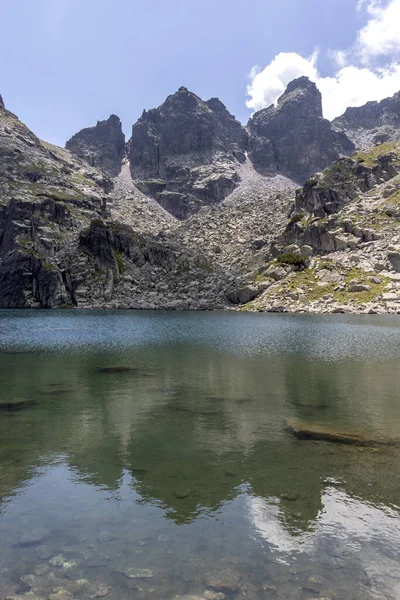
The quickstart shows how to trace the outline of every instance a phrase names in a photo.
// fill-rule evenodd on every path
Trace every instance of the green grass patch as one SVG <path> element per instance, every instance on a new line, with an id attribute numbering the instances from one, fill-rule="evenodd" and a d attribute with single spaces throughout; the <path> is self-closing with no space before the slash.
<path id="1" fill-rule="evenodd" d="M 377 165 L 379 158 L 383 156 L 393 154 L 392 161 L 391 159 L 392 164 L 400 162 L 400 142 L 387 142 L 382 144 L 375 146 L 369 150 L 364 152 L 358 152 L 351 156 L 353 159 L 363 164 L 363 165 L 373 167 Z"/>
<path id="2" fill-rule="evenodd" d="M 307 263 L 308 261 L 307 257 L 300 254 L 292 253 L 287 252 L 281 255 L 277 258 L 277 262 L 281 264 L 290 265 L 295 267 L 300 270 L 306 268 Z"/>
<path id="3" fill-rule="evenodd" d="M 113 253 L 116 261 L 119 274 L 122 275 L 125 270 L 125 263 L 122 255 L 117 249 L 113 249 Z"/>

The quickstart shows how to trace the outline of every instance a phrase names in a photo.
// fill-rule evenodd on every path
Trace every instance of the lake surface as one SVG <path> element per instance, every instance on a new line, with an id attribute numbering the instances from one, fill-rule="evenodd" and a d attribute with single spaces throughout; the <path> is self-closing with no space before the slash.
<path id="1" fill-rule="evenodd" d="M 44 311 L 0 311 L 0 598 L 18 594 L 30 599 L 110 598 L 168 599 L 189 594 L 213 600 L 240 599 L 400 599 L 400 446 L 381 444 L 362 445 L 298 439 L 285 430 L 285 420 L 297 419 L 308 426 L 364 436 L 369 440 L 400 440 L 400 319 L 395 316 L 327 316 L 208 313 Z"/>

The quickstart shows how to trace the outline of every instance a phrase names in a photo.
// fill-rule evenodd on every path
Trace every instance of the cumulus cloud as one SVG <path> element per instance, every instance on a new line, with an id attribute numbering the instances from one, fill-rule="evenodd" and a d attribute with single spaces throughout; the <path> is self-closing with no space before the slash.
<path id="1" fill-rule="evenodd" d="M 318 50 L 311 56 L 305 58 L 296 53 L 280 53 L 263 69 L 255 66 L 250 73 L 250 82 L 247 88 L 248 95 L 247 106 L 255 111 L 275 103 L 290 81 L 304 75 L 316 83 L 322 94 L 324 116 L 330 120 L 343 113 L 348 106 L 360 106 L 371 100 L 380 100 L 393 94 L 400 89 L 400 63 L 397 59 L 400 54 L 400 0 L 391 0 L 387 3 L 380 0 L 360 0 L 358 8 L 367 12 L 369 16 L 367 23 L 358 33 L 353 48 L 334 50 L 329 52 L 335 71 L 332 77 L 321 77 L 318 70 Z M 386 59 L 378 66 L 372 62 L 382 58 Z"/>
<path id="2" fill-rule="evenodd" d="M 370 0 L 364 4 L 371 17 L 367 24 L 358 33 L 356 45 L 357 49 L 364 64 L 368 64 L 373 58 L 392 56 L 400 53 L 400 0 L 392 0 L 388 3 L 384 5 L 380 2 Z"/>

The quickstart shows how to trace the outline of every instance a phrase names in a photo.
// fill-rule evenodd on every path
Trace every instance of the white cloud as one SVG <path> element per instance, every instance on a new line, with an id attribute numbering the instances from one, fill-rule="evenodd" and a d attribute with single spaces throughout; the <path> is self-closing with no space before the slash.
<path id="1" fill-rule="evenodd" d="M 305 58 L 296 53 L 279 53 L 265 69 L 253 68 L 250 74 L 250 83 L 247 88 L 249 98 L 245 104 L 255 111 L 275 103 L 291 80 L 304 75 L 316 83 L 322 94 L 323 100 L 323 113 L 326 118 L 331 119 L 343 113 L 348 106 L 360 106 L 371 100 L 380 100 L 393 94 L 400 89 L 400 63 L 396 60 L 400 50 L 400 0 L 391 0 L 385 3 L 378 0 L 360 0 L 358 8 L 367 11 L 370 17 L 367 23 L 358 33 L 354 46 L 346 51 L 342 49 L 330 51 L 329 55 L 337 70 L 332 77 L 321 77 L 317 66 L 318 52 L 316 51 L 311 57 Z M 371 61 L 379 57 L 385 57 L 386 61 L 383 66 L 371 66 Z"/>
<path id="2" fill-rule="evenodd" d="M 368 22 L 359 32 L 357 38 L 356 47 L 364 64 L 368 64 L 372 59 L 384 56 L 394 56 L 400 53 L 400 0 L 392 0 L 383 6 L 380 2 L 370 1 L 365 4 L 368 11 L 372 18 Z"/>

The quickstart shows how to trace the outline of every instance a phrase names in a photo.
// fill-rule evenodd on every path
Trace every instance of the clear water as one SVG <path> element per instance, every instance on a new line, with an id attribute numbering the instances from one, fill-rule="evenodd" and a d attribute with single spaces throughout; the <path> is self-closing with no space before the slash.
<path id="1" fill-rule="evenodd" d="M 400 446 L 363 447 L 297 439 L 284 431 L 284 419 L 298 418 L 308 424 L 385 439 L 400 438 L 400 320 L 395 316 L 306 316 L 216 313 L 0 311 L 0 599 L 13 595 L 61 600 L 106 596 L 110 599 L 172 598 L 185 595 L 202 596 L 205 590 L 221 590 L 232 598 L 301 599 L 327 597 L 336 600 L 395 599 L 400 597 Z M 129 367 L 137 370 L 115 372 L 111 367 Z"/>

